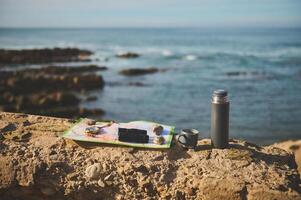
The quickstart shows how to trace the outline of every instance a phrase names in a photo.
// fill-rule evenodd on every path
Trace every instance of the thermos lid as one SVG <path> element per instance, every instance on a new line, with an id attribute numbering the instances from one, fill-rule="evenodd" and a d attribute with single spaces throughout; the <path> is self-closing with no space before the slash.
<path id="1" fill-rule="evenodd" d="M 219 90 L 215 90 L 213 93 L 214 96 L 222 97 L 226 97 L 228 93 L 227 91 L 222 89 L 217 89 Z"/>
<path id="2" fill-rule="evenodd" d="M 227 103 L 229 102 L 228 97 L 228 93 L 227 91 L 222 89 L 218 89 L 219 90 L 215 90 L 213 93 L 212 98 L 212 103 L 218 104 L 222 104 Z"/>

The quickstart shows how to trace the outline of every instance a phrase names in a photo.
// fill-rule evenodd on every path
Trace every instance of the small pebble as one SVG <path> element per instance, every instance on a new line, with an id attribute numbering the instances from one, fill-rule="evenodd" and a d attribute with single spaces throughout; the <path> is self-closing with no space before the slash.
<path id="1" fill-rule="evenodd" d="M 52 160 L 57 160 L 58 159 L 58 155 L 54 154 L 56 155 L 52 155 L 48 157 Z"/>
<path id="2" fill-rule="evenodd" d="M 113 184 L 113 181 L 106 181 L 106 184 L 109 186 Z"/>
<path id="3" fill-rule="evenodd" d="M 95 178 L 99 177 L 101 170 L 101 165 L 98 163 L 96 163 L 92 165 L 88 167 L 87 166 L 85 173 L 87 177 L 92 179 Z"/>
<path id="4" fill-rule="evenodd" d="M 104 181 L 111 180 L 113 179 L 113 175 L 111 174 L 107 175 L 104 179 Z"/>
<path id="5" fill-rule="evenodd" d="M 105 188 L 105 183 L 100 179 L 98 181 L 98 185 L 103 188 L 104 186 Z"/>

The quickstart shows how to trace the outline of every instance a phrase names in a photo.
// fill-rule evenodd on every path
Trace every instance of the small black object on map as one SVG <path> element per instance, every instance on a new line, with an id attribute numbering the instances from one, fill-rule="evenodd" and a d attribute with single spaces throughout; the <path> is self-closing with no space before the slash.
<path id="1" fill-rule="evenodd" d="M 118 128 L 118 140 L 124 142 L 142 143 L 148 143 L 149 139 L 149 137 L 146 130 L 134 129 Z"/>

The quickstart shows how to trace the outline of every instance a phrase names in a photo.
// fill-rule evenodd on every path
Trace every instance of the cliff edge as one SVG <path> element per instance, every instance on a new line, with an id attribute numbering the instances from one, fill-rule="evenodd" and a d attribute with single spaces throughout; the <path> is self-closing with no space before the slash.
<path id="1" fill-rule="evenodd" d="M 78 143 L 58 137 L 65 130 L 72 125 L 72 121 L 67 119 L 1 112 L 0 117 L 0 193 L 1 199 L 97 199 L 224 199 L 241 200 L 250 199 L 301 199 L 300 180 L 294 155 L 284 150 L 272 146 L 262 147 L 243 141 L 231 140 L 229 149 L 220 150 L 211 148 L 210 140 L 206 139 L 199 141 L 196 151 L 185 150 L 175 144 L 168 150 L 153 150 L 104 145 L 99 145 L 84 143 Z"/>

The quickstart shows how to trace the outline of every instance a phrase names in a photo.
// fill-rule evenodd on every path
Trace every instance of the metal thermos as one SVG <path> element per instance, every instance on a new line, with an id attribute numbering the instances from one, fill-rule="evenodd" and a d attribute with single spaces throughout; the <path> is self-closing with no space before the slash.
<path id="1" fill-rule="evenodd" d="M 215 90 L 213 93 L 212 97 L 211 106 L 211 139 L 213 147 L 221 149 L 226 148 L 228 147 L 229 131 L 229 104 L 228 95 L 227 91 L 223 90 Z"/>

